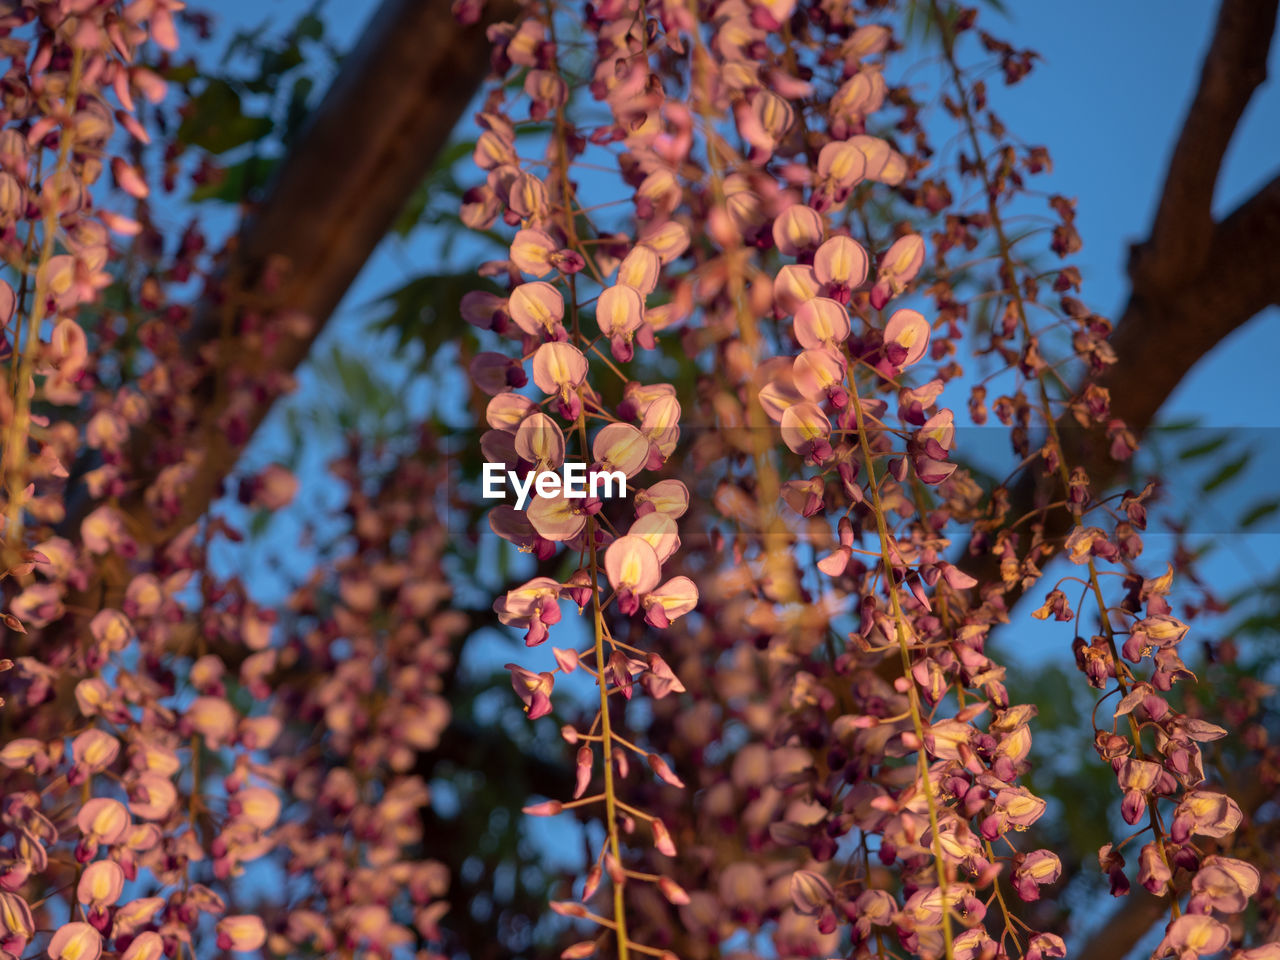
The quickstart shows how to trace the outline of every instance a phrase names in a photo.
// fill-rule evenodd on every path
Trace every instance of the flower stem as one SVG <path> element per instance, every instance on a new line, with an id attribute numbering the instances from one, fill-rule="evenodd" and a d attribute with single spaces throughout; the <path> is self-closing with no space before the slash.
<path id="1" fill-rule="evenodd" d="M 942 903 L 942 930 L 947 960 L 953 960 L 954 952 L 947 875 L 939 833 L 938 806 L 931 781 L 925 743 L 925 732 L 918 690 L 912 674 L 907 627 L 900 600 L 899 587 L 893 572 L 892 557 L 888 546 L 891 535 L 886 522 L 875 470 L 875 463 L 866 429 L 862 405 L 852 367 L 847 378 L 854 408 L 861 452 L 865 464 L 881 548 L 881 557 L 904 678 L 907 684 L 912 724 L 918 744 L 917 751 L 918 775 L 927 801 L 931 831 L 931 844 Z"/>

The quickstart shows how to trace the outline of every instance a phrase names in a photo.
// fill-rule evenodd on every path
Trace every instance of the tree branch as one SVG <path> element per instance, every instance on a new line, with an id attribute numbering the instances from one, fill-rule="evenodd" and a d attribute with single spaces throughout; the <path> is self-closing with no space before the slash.
<path id="1" fill-rule="evenodd" d="M 1279 0 L 1223 0 L 1197 88 L 1172 156 L 1149 239 L 1133 247 L 1129 265 L 1131 293 L 1111 341 L 1117 359 L 1098 380 L 1110 392 L 1111 412 L 1139 437 L 1150 427 L 1163 403 L 1199 359 L 1267 306 L 1280 303 L 1280 272 L 1275 251 L 1280 244 L 1280 174 L 1219 223 L 1211 221 L 1211 204 L 1221 161 L 1253 92 L 1265 79 L 1267 55 L 1275 28 Z M 1058 421 L 1067 465 L 1085 467 L 1097 496 L 1121 475 L 1126 465 L 1110 458 L 1106 443 L 1093 431 L 1084 431 L 1068 413 Z M 1009 518 L 1022 517 L 1060 497 L 1059 480 L 1024 470 L 1009 491 Z M 961 563 L 965 570 L 985 582 L 999 581 L 999 560 L 975 540 Z M 1051 550 L 1068 531 L 1071 518 L 1062 510 L 1047 514 L 1043 534 Z M 1004 595 L 1010 606 L 1021 594 L 1017 585 Z"/>
<path id="2" fill-rule="evenodd" d="M 1212 39 L 1202 67 L 1199 83 L 1172 154 L 1149 241 L 1139 251 L 1132 272 L 1137 287 L 1175 283 L 1186 271 L 1197 272 L 1208 254 L 1212 201 L 1221 163 L 1241 117 L 1256 89 L 1266 80 L 1266 64 L 1277 15 L 1277 0 L 1222 0 Z"/>
<path id="3" fill-rule="evenodd" d="M 1111 412 L 1139 437 L 1148 430 L 1165 401 L 1195 364 L 1225 338 L 1270 305 L 1280 304 L 1280 268 L 1275 251 L 1280 247 L 1280 173 L 1210 231 L 1210 252 L 1199 274 L 1162 288 L 1133 292 L 1111 340 L 1117 359 L 1097 381 L 1111 392 Z M 1110 457 L 1107 444 L 1096 430 L 1083 430 L 1068 412 L 1058 420 L 1065 461 L 1071 467 L 1085 467 L 1096 497 L 1127 471 L 1127 464 Z M 1024 470 L 1009 491 L 1009 517 L 1024 516 L 1062 496 L 1057 476 Z M 977 554 L 967 553 L 961 565 L 972 575 L 986 581 L 999 578 L 999 559 L 987 551 Z M 1056 549 L 1071 527 L 1071 517 L 1061 509 L 1046 514 L 1043 533 L 1046 549 Z M 1017 585 L 1005 593 L 1006 603 L 1013 604 L 1022 591 Z"/>
<path id="4" fill-rule="evenodd" d="M 452 15 L 449 0 L 384 0 L 317 110 L 281 164 L 264 200 L 245 222 L 223 275 L 222 304 L 204 302 L 182 347 L 183 360 L 196 364 L 221 348 L 224 356 L 204 365 L 198 381 L 183 391 L 200 412 L 192 437 L 204 447 L 198 468 L 182 492 L 176 518 L 157 530 L 142 497 L 167 459 L 154 453 L 165 441 L 152 423 L 141 428 L 131 442 L 137 487 L 124 507 L 138 537 L 154 544 L 191 523 L 205 511 L 246 445 L 358 273 L 426 173 L 487 72 L 490 46 L 485 34 L 488 23 L 516 17 L 517 0 L 488 0 L 482 22 L 462 27 Z M 311 320 L 304 328 L 281 328 L 281 336 L 255 357 L 230 335 L 223 306 L 247 303 L 279 315 L 302 314 Z M 244 414 L 244 427 L 233 440 L 222 425 L 229 406 L 229 391 L 220 388 L 217 367 L 229 367 L 264 387 Z M 71 492 L 68 526 L 74 530 L 90 505 L 83 492 Z M 265 301 L 259 291 L 269 270 L 272 280 Z"/>

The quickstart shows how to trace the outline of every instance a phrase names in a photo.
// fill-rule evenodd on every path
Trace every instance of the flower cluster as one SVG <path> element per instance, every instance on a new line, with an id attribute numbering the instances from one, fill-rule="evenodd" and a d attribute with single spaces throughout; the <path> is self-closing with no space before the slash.
<path id="1" fill-rule="evenodd" d="M 489 175 L 463 204 L 470 227 L 516 226 L 508 258 L 482 270 L 508 280 L 508 295 L 474 294 L 463 313 L 471 323 L 520 343 L 521 363 L 500 352 L 477 355 L 472 380 L 490 395 L 484 453 L 522 472 L 560 465 L 568 442 L 556 418 L 579 431 L 582 456 L 626 470 L 679 470 L 641 495 L 621 537 L 604 505 L 588 500 L 491 511 L 492 530 L 542 561 L 541 574 L 499 599 L 494 610 L 536 646 L 559 624 L 561 597 L 590 610 L 602 707 L 587 730 L 563 728 L 579 751 L 576 798 L 531 806 L 544 815 L 603 800 L 610 832 L 577 902 L 557 901 L 554 910 L 618 931 L 616 950 L 701 957 L 737 933 L 769 933 L 780 956 L 824 956 L 850 941 L 857 955 L 880 954 L 890 933 L 911 955 L 1064 957 L 1060 933 L 1030 925 L 1017 902 L 1035 902 L 1064 872 L 1057 852 L 1014 844 L 1047 810 L 1026 784 L 1036 707 L 1014 700 L 987 641 L 1057 547 L 1089 568 L 1103 635 L 1076 650 L 1094 683 L 1116 679 L 1132 739 L 1099 730 L 1097 748 L 1116 771 L 1125 819 L 1152 818 L 1138 876 L 1151 891 L 1183 896 L 1159 952 L 1193 957 L 1240 941 L 1214 916 L 1241 911 L 1260 882 L 1246 862 L 1194 846 L 1195 831 L 1220 840 L 1241 816 L 1232 799 L 1205 785 L 1198 744 L 1221 734 L 1213 724 L 1178 713 L 1162 695 L 1189 673 L 1172 648 L 1187 629 L 1172 618 L 1167 584 L 1125 569 L 1126 601 L 1104 604 L 1093 560 L 1129 565 L 1140 551 L 1144 496 L 1127 496 L 1112 534 L 1079 519 L 1104 511 L 1058 437 L 1060 416 L 1105 432 L 1113 457 L 1126 458 L 1136 443 L 1090 378 L 1109 364 L 1108 323 L 1065 294 L 1080 284 L 1075 268 L 1035 275 L 1014 255 L 1003 217 L 1029 175 L 1048 168 L 1044 148 L 987 150 L 981 139 L 1003 135 L 981 85 L 971 88 L 954 52 L 975 14 L 929 5 L 942 39 L 946 109 L 967 149 L 954 173 L 936 169 L 915 93 L 885 80 L 895 32 L 873 9 L 794 0 L 786 2 L 588 6 L 589 67 L 563 39 L 570 18 L 554 3 L 491 29 L 496 73 L 531 101 L 526 120 L 496 90 L 484 104 L 474 162 Z M 989 382 L 1009 385 L 993 405 L 1019 456 L 1061 483 L 1060 501 L 1028 518 L 1009 517 L 962 465 L 958 423 L 985 423 Z M 634 782 L 624 804 L 615 793 L 629 766 L 607 708 L 611 688 L 629 697 L 635 674 L 657 699 L 645 732 L 701 787 L 697 800 Z M 1043 283 L 1059 293 L 1084 384 L 1057 402 L 1044 386 L 1066 367 L 1046 359 L 1059 343 L 1039 335 L 1026 316 Z M 985 352 L 1003 363 L 971 390 L 963 415 L 945 404 L 958 390 L 971 304 L 991 300 L 997 313 Z M 579 667 L 581 652 L 556 648 L 554 669 L 510 668 L 530 717 L 550 714 L 556 677 Z M 624 838 L 636 817 L 665 825 L 647 873 L 617 861 L 615 806 L 624 809 Z M 676 551 L 634 539 L 669 496 L 686 522 L 712 530 Z M 668 327 L 693 363 L 692 386 L 634 384 L 614 362 L 659 371 Z M 601 228 L 582 195 L 612 170 L 612 201 L 632 190 L 626 218 Z M 687 395 L 698 398 L 687 451 L 662 446 L 646 424 L 674 422 Z M 1053 251 L 1064 257 L 1079 248 L 1070 202 L 1054 197 Z M 1027 74 L 1034 56 L 981 34 L 1011 84 Z M 545 159 L 521 158 L 520 126 L 550 119 L 554 130 Z M 615 639 L 640 615 L 659 628 L 643 651 Z M 971 257 L 984 235 L 997 249 L 975 293 Z M 568 542 L 579 563 L 570 576 L 550 577 L 556 542 Z M 1131 661 L 1156 657 L 1149 681 L 1116 666 L 1120 634 Z M 607 916 L 590 909 L 603 873 L 618 893 Z M 980 185 L 976 211 L 957 205 L 951 189 L 967 180 Z M 1037 615 L 1076 620 L 1060 588 Z M 589 795 L 599 742 L 608 758 L 603 795 Z M 1103 850 L 1103 869 L 1126 883 L 1119 843 Z M 872 220 L 894 202 L 910 214 L 883 233 Z M 595 114 L 587 97 L 609 107 L 610 120 L 580 127 L 570 117 Z M 1077 519 L 1076 533 L 1051 539 L 1056 510 Z M 593 305 L 598 329 L 584 337 L 578 318 Z M 582 941 L 564 955 L 588 956 L 604 941 Z M 542 402 L 523 393 L 528 361 Z M 598 602 L 598 552 L 611 590 Z M 968 554 L 951 548 L 957 533 L 972 538 Z M 621 899 L 627 879 L 650 880 Z M 606 424 L 588 448 L 589 422 Z"/>
<path id="2" fill-rule="evenodd" d="M 181 145 L 151 141 L 174 126 L 167 95 L 178 1 L 9 3 L 0 15 L 6 65 L 0 141 L 0 238 L 18 279 L 0 284 L 4 326 L 5 615 L 7 657 L 0 664 L 6 738 L 0 746 L 0 952 L 88 960 L 105 955 L 141 960 L 224 951 L 364 950 L 385 956 L 405 942 L 438 942 L 449 872 L 421 850 L 422 817 L 431 795 L 414 765 L 435 746 L 450 714 L 438 692 L 466 617 L 448 609 L 432 490 L 443 481 L 413 463 L 396 472 L 397 493 L 370 504 L 348 468 L 356 541 L 373 566 L 355 563 L 299 592 L 288 622 L 210 553 L 246 539 L 224 516 L 192 516 L 184 505 L 212 445 L 242 436 L 251 403 L 286 386 L 228 366 L 226 351 L 190 349 L 200 313 L 169 294 L 194 279 L 226 314 L 223 347 L 268 353 L 303 322 L 226 299 L 226 279 L 195 224 L 168 245 L 151 213 L 154 154 L 164 150 L 164 192 L 174 193 Z M 240 506 L 269 513 L 288 506 L 299 485 L 288 469 L 274 464 L 239 478 Z M 295 890 L 263 907 L 242 895 L 248 879 L 287 875 Z M 200 427 L 202 391 L 211 386 L 228 398 L 228 415 L 211 431 Z M 372 623 L 383 589 L 397 596 L 397 628 L 383 638 Z M 390 537 L 410 525 L 421 532 L 408 544 Z"/>
<path id="3" fill-rule="evenodd" d="M 188 167 L 173 124 L 175 23 L 204 24 L 172 0 L 23 0 L 0 9 L 0 236 L 15 282 L 1 281 L 5 649 L 0 664 L 0 954 L 146 960 L 223 951 L 382 957 L 482 954 L 460 931 L 494 920 L 504 950 L 519 924 L 485 913 L 494 851 L 447 802 L 480 781 L 533 816 L 578 818 L 587 852 L 535 936 L 574 958 L 611 955 L 708 960 L 738 948 L 780 957 L 1063 958 L 1070 931 L 1054 902 L 1079 863 L 1053 843 L 1052 796 L 1030 775 L 1046 740 L 1002 644 L 1011 632 L 1060 628 L 1095 706 L 1080 753 L 1114 780 L 1116 838 L 1098 851 L 1098 881 L 1168 911 L 1156 957 L 1280 957 L 1275 841 L 1262 808 L 1280 779 L 1261 680 L 1233 675 L 1234 644 L 1214 641 L 1205 668 L 1186 651 L 1200 612 L 1191 550 L 1178 550 L 1163 576 L 1142 550 L 1154 487 L 1111 497 L 1101 459 L 1126 460 L 1138 442 L 1097 380 L 1114 360 L 1109 323 L 1081 302 L 1073 203 L 1053 195 L 1045 246 L 1063 262 L 1035 268 L 1011 228 L 1049 154 L 1014 142 L 992 110 L 984 69 L 1017 84 L 1036 59 L 977 28 L 977 13 L 945 3 L 813 0 L 605 0 L 522 4 L 516 19 L 489 26 L 494 80 L 477 113 L 461 222 L 499 250 L 461 301 L 456 350 L 468 375 L 481 455 L 529 491 L 528 501 L 483 505 L 467 457 L 448 462 L 435 426 L 386 441 L 347 436 L 326 481 L 341 492 L 330 538 L 307 516 L 302 549 L 317 562 L 273 602 L 257 575 L 272 553 L 253 528 L 294 501 L 300 480 L 279 464 L 216 479 L 289 377 L 235 361 L 303 341 L 311 322 L 271 307 L 288 265 L 234 278 L 195 222 L 170 243 L 151 208 Z M 526 649 L 505 671 L 527 756 L 478 725 L 490 685 L 460 654 L 469 637 L 501 625 Z M 993 420 L 1006 427 L 1031 504 L 973 470 L 963 427 Z M 941 85 L 898 71 L 907 9 L 930 19 Z M 528 483 L 534 476 L 576 466 L 627 478 L 625 498 Z M 1190 695 L 1196 669 L 1233 693 Z M 556 731 L 562 763 L 544 761 L 538 733 Z M 457 0 L 457 17 L 473 23 L 484 4 Z M 987 59 L 964 67 L 966 42 Z"/>

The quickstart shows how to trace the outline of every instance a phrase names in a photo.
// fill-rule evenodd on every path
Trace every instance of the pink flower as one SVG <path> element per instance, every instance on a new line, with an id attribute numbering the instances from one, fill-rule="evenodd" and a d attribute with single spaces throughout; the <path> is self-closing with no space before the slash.
<path id="1" fill-rule="evenodd" d="M 806 461 L 815 464 L 821 464 L 831 457 L 832 449 L 829 439 L 831 431 L 830 421 L 815 403 L 803 402 L 788 407 L 782 414 L 781 431 L 783 441 L 792 451 L 805 457 Z"/>
<path id="2" fill-rule="evenodd" d="M 644 320 L 644 302 L 640 291 L 621 282 L 602 291 L 596 306 L 596 319 L 602 333 L 610 339 L 613 357 L 620 361 L 631 360 L 633 353 L 632 338 Z"/>
<path id="3" fill-rule="evenodd" d="M 771 156 L 775 146 L 786 134 L 794 124 L 795 111 L 788 101 L 769 90 L 765 89 L 757 92 L 754 99 L 749 106 L 744 105 L 735 110 L 735 117 L 739 133 L 754 149 L 751 156 L 753 163 L 762 164 Z"/>
<path id="4" fill-rule="evenodd" d="M 268 830 L 277 823 L 281 809 L 281 801 L 279 795 L 273 790 L 263 787 L 249 787 L 238 792 L 229 801 L 228 812 L 238 811 L 234 815 L 251 824 L 258 830 Z"/>
<path id="5" fill-rule="evenodd" d="M 1057 855 L 1050 851 L 1042 849 L 1032 852 L 1020 860 L 1013 874 L 1012 882 L 1020 897 L 1027 902 L 1038 900 L 1040 896 L 1039 886 L 1053 884 L 1061 876 L 1061 864 Z"/>
<path id="6" fill-rule="evenodd" d="M 614 423 L 605 426 L 594 438 L 592 450 L 594 458 L 600 469 L 607 471 L 619 470 L 629 478 L 640 472 L 648 461 L 650 454 L 650 441 L 640 430 L 630 424 Z"/>
<path id="7" fill-rule="evenodd" d="M 82 922 L 72 922 L 64 925 L 55 932 L 47 947 L 48 956 L 54 960 L 98 960 L 102 952 L 102 938 L 99 932 L 90 924 Z"/>
<path id="8" fill-rule="evenodd" d="M 930 338 L 930 328 L 928 323 L 919 312 L 908 309 L 900 309 L 891 316 L 884 330 L 885 354 L 886 359 L 893 368 L 900 369 L 910 366 L 919 361 L 924 354 Z"/>
<path id="9" fill-rule="evenodd" d="M 907 171 L 906 160 L 884 140 L 876 137 L 860 134 L 850 138 L 848 142 L 861 151 L 865 159 L 865 175 L 866 179 L 890 185 L 901 183 Z"/>
<path id="10" fill-rule="evenodd" d="M 829 348 L 807 349 L 796 357 L 793 366 L 793 380 L 798 391 L 807 399 L 819 404 L 829 400 L 836 409 L 843 409 L 848 404 L 848 396 L 844 388 L 847 365 L 844 355 Z"/>
<path id="11" fill-rule="evenodd" d="M 816 277 L 824 286 L 824 294 L 843 304 L 847 304 L 851 292 L 863 284 L 867 277 L 869 261 L 865 250 L 851 238 L 843 236 L 835 236 L 823 243 L 816 252 L 813 266 Z"/>
<path id="12" fill-rule="evenodd" d="M 87 802 L 77 813 L 77 824 L 86 841 L 111 845 L 119 842 L 131 824 L 131 819 L 128 811 L 119 801 L 107 798 L 97 798 Z"/>
<path id="13" fill-rule="evenodd" d="M 642 605 L 646 612 L 646 621 L 656 627 L 662 628 L 667 626 L 673 621 L 696 607 L 699 595 L 696 585 L 687 577 L 679 576 L 664 583 L 644 596 Z M 654 693 L 655 697 L 660 698 L 669 689 L 685 689 L 673 675 L 667 680 L 675 682 L 663 687 L 664 693 Z M 651 660 L 657 655 L 651 655 Z"/>
<path id="14" fill-rule="evenodd" d="M 617 285 L 633 288 L 643 297 L 653 292 L 657 285 L 660 273 L 661 261 L 655 249 L 646 243 L 640 243 L 630 251 L 619 266 L 617 277 Z M 601 313 L 598 306 L 597 317 Z M 609 287 L 601 296 L 608 292 Z"/>
<path id="15" fill-rule="evenodd" d="M 1205 858 L 1192 883 L 1193 896 L 1188 906 L 1189 912 L 1207 912 L 1211 910 L 1227 913 L 1239 913 L 1246 909 L 1249 899 L 1257 893 L 1261 877 L 1258 868 L 1244 860 L 1214 855 Z"/>
<path id="16" fill-rule="evenodd" d="M 586 524 L 587 514 L 583 508 L 583 501 L 569 499 L 562 492 L 552 497 L 534 496 L 530 502 L 526 511 L 527 521 L 540 537 L 551 542 L 561 542 L 573 540 L 582 532 Z"/>
<path id="17" fill-rule="evenodd" d="M 654 250 L 663 264 L 668 264 L 682 255 L 690 244 L 690 237 L 687 229 L 678 222 L 669 220 L 644 231 L 642 238 L 644 244 Z"/>
<path id="18" fill-rule="evenodd" d="M 514 450 L 523 459 L 533 464 L 535 471 L 557 470 L 563 463 L 565 455 L 565 440 L 561 428 L 549 417 L 539 412 L 526 417 L 516 429 L 514 440 Z"/>
<path id="19" fill-rule="evenodd" d="M 205 739 L 206 743 L 212 748 L 217 748 L 233 739 L 239 717 L 234 708 L 226 700 L 219 697 L 203 696 L 195 699 L 187 709 L 186 720 L 194 731 Z"/>
<path id="20" fill-rule="evenodd" d="M 629 528 L 628 533 L 644 540 L 653 548 L 660 564 L 664 563 L 679 549 L 680 541 L 677 524 L 671 516 L 662 513 L 652 512 L 638 518 Z"/>
<path id="21" fill-rule="evenodd" d="M 606 551 L 604 565 L 610 583 L 617 592 L 620 611 L 625 614 L 631 614 L 640 608 L 640 598 L 658 585 L 661 574 L 661 563 L 652 545 L 641 536 L 628 535 L 615 540 Z M 649 516 L 661 516 L 656 513 Z"/>
<path id="22" fill-rule="evenodd" d="M 543 281 L 534 281 L 517 286 L 512 292 L 508 302 L 508 311 L 511 318 L 524 332 L 532 336 L 544 337 L 550 340 L 563 340 L 567 337 L 562 324 L 564 313 L 564 301 L 559 291 L 552 285 Z"/>
<path id="23" fill-rule="evenodd" d="M 570 344 L 559 342 L 549 342 L 539 347 L 533 357 L 533 378 L 536 385 L 546 394 L 558 398 L 561 413 L 566 419 L 576 420 L 581 410 L 581 403 L 576 391 L 587 375 L 587 362 L 580 350 Z"/>
<path id="24" fill-rule="evenodd" d="M 218 949 L 245 952 L 256 950 L 262 947 L 266 941 L 266 930 L 260 917 L 249 915 L 233 915 L 222 918 L 216 925 Z"/>
<path id="25" fill-rule="evenodd" d="M 1055 934 L 1039 933 L 1032 936 L 1029 940 L 1025 960 L 1056 960 L 1067 955 L 1065 944 L 1061 937 Z"/>
<path id="26" fill-rule="evenodd" d="M 843 204 L 857 184 L 864 179 L 867 163 L 866 155 L 857 145 L 848 141 L 832 141 L 823 146 L 818 156 L 815 205 L 820 209 Z"/>
<path id="27" fill-rule="evenodd" d="M 1230 931 L 1224 924 L 1206 915 L 1200 914 L 1186 914 L 1170 922 L 1166 934 L 1152 955 L 1158 957 L 1175 955 L 1181 960 L 1192 960 L 1197 957 L 1217 953 L 1226 947 L 1230 940 Z"/>
<path id="28" fill-rule="evenodd" d="M 813 267 L 805 264 L 787 264 L 780 268 L 773 282 L 773 297 L 775 314 L 781 317 L 795 314 L 801 305 L 819 295 L 822 286 Z"/>
<path id="29" fill-rule="evenodd" d="M 160 821 L 165 819 L 177 804 L 177 789 L 169 778 L 159 773 L 147 771 L 127 782 L 129 790 L 129 809 L 134 815 L 146 820 Z"/>
<path id="30" fill-rule="evenodd" d="M 792 874 L 790 885 L 791 900 L 797 911 L 807 915 L 815 915 L 833 901 L 835 895 L 832 886 L 824 876 L 811 870 L 799 870 Z"/>
<path id="31" fill-rule="evenodd" d="M 77 889 L 77 902 L 94 908 L 114 905 L 121 894 L 125 878 L 123 872 L 118 864 L 109 860 L 100 860 L 90 864 L 82 874 Z"/>
<path id="32" fill-rule="evenodd" d="M 536 674 L 510 662 L 504 667 L 511 671 L 513 687 L 524 703 L 529 720 L 537 719 L 551 712 L 552 707 L 550 698 L 554 685 L 554 675 L 548 671 Z"/>
<path id="33" fill-rule="evenodd" d="M 646 513 L 654 511 L 666 514 L 674 519 L 680 517 L 687 511 L 689 503 L 689 490 L 681 480 L 669 479 L 654 484 L 646 489 L 638 490 L 634 497 L 637 516 L 642 516 Z"/>
<path id="34" fill-rule="evenodd" d="M 1185 795 L 1175 810 L 1170 830 L 1171 839 L 1177 843 L 1184 843 L 1193 834 L 1219 839 L 1229 835 L 1237 828 L 1243 819 L 1243 815 L 1237 803 L 1228 795 L 1208 790 L 1192 790 Z"/>
<path id="35" fill-rule="evenodd" d="M 925 249 L 923 240 L 919 235 L 911 234 L 898 239 L 888 250 L 881 261 L 871 299 L 872 306 L 877 309 L 882 309 L 891 298 L 902 292 L 923 266 Z"/>
<path id="36" fill-rule="evenodd" d="M 121 956 L 121 960 L 161 960 L 165 956 L 164 949 L 164 941 L 160 934 L 153 931 L 147 931 L 140 934 L 130 942 L 129 946 Z"/>
<path id="37" fill-rule="evenodd" d="M 1158 845 L 1154 842 L 1149 842 L 1142 847 L 1139 860 L 1139 883 L 1152 894 L 1158 896 L 1164 895 L 1172 878 L 1172 871 L 1166 863 Z"/>
<path id="38" fill-rule="evenodd" d="M 517 231 L 511 245 L 509 254 L 512 261 L 522 272 L 540 278 L 552 270 L 551 257 L 557 251 L 558 246 L 552 237 L 541 229 L 531 228 Z"/>
<path id="39" fill-rule="evenodd" d="M 813 208 L 800 204 L 794 204 L 782 212 L 775 220 L 772 232 L 775 245 L 782 254 L 789 256 L 797 256 L 815 251 L 822 242 L 825 234 L 825 227 L 822 216 Z"/>
<path id="40" fill-rule="evenodd" d="M 33 918 L 29 906 L 23 897 L 16 893 L 0 891 L 0 950 L 15 956 L 22 956 L 35 930 Z"/>
<path id="41" fill-rule="evenodd" d="M 72 742 L 72 753 L 75 764 L 75 769 L 68 779 L 78 783 L 82 782 L 88 775 L 101 772 L 111 765 L 119 755 L 120 744 L 116 738 L 99 729 L 91 728 L 78 735 Z"/>
<path id="42" fill-rule="evenodd" d="M 824 297 L 815 297 L 800 305 L 795 312 L 794 330 L 797 340 L 807 349 L 827 348 L 837 349 L 850 334 L 850 321 L 845 307 L 835 300 Z"/>
<path id="43" fill-rule="evenodd" d="M 527 646 L 535 646 L 545 641 L 549 635 L 546 627 L 560 621 L 560 611 L 558 603 L 561 587 L 559 582 L 547 577 L 537 577 L 510 591 L 494 603 L 493 607 L 501 622 L 507 625 L 527 628 L 525 641 Z"/>

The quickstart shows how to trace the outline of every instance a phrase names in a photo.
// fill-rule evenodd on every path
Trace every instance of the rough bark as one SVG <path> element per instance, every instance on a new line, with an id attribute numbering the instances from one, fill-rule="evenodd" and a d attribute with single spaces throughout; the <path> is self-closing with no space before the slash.
<path id="1" fill-rule="evenodd" d="M 243 349 L 232 358 L 237 367 L 261 383 L 287 377 L 307 356 L 316 337 L 411 194 L 425 176 L 488 70 L 490 45 L 486 37 L 487 24 L 516 16 L 517 0 L 489 0 L 481 23 L 461 27 L 450 11 L 450 0 L 384 0 L 323 100 L 281 164 L 262 202 L 244 224 L 224 272 L 222 299 L 309 317 L 309 330 L 289 334 L 266 356 L 245 356 Z M 197 435 L 205 450 L 198 472 L 183 494 L 177 519 L 158 530 L 153 526 L 141 496 L 155 476 L 137 475 L 136 496 L 124 505 L 137 535 L 153 543 L 191 523 L 207 509 L 247 443 L 233 443 L 219 426 L 228 400 L 211 369 L 191 393 L 202 403 Z M 183 346 L 188 361 L 217 347 L 227 320 L 216 304 L 204 304 Z M 144 426 L 131 443 L 134 464 L 155 464 L 148 454 L 155 440 Z M 273 393 L 248 413 L 249 439 L 271 409 Z M 268 264 L 281 280 L 265 299 L 258 287 Z M 89 504 L 73 493 L 68 525 L 77 524 Z"/>
<path id="2" fill-rule="evenodd" d="M 1163 404 L 1198 360 L 1267 307 L 1280 303 L 1280 173 L 1217 223 L 1212 216 L 1212 204 L 1222 159 L 1253 93 L 1266 79 L 1266 61 L 1276 23 L 1277 0 L 1223 0 L 1201 72 L 1200 80 L 1175 146 L 1148 239 L 1132 248 L 1128 271 L 1132 289 L 1111 340 L 1117 359 L 1098 382 L 1110 392 L 1112 413 L 1139 437 L 1150 428 Z M 1156 898 L 1137 888 L 1075 954 L 1097 960 L 1123 960 L 1169 911 L 1169 898 Z M 1086 467 L 1096 496 L 1122 476 L 1127 466 L 1108 457 L 1106 441 L 1081 429 L 1066 415 L 1059 422 L 1067 464 Z M 1021 517 L 1063 495 L 1058 478 L 1025 470 L 1009 490 L 1010 518 Z M 1271 790 L 1247 777 L 1227 788 L 1251 816 L 1271 797 Z M 1055 549 L 1069 530 L 1073 518 L 1063 509 L 1046 513 L 1044 531 L 1047 548 Z M 999 561 L 988 552 L 966 557 L 965 568 L 986 583 L 999 578 Z M 1022 592 L 1016 587 L 1005 595 L 1011 605 Z"/>
<path id="3" fill-rule="evenodd" d="M 1277 18 L 1277 0 L 1224 0 L 1190 107 L 1172 154 L 1149 237 L 1132 248 L 1128 269 L 1131 291 L 1111 341 L 1117 360 L 1097 382 L 1110 392 L 1112 413 L 1139 437 L 1148 430 L 1165 401 L 1198 360 L 1264 309 L 1280 301 L 1280 174 L 1216 223 L 1211 208 L 1223 156 L 1254 91 L 1266 79 L 1266 61 Z M 1096 496 L 1123 475 L 1127 465 L 1109 458 L 1106 441 L 1096 432 L 1082 431 L 1068 414 L 1059 421 L 1066 463 L 1087 469 Z M 1009 490 L 1009 518 L 1019 518 L 1063 496 L 1057 476 L 1040 476 L 1033 470 L 1024 470 Z M 998 579 L 999 561 L 988 552 L 970 553 L 963 566 L 984 582 Z M 1053 550 L 1069 530 L 1072 520 L 1065 510 L 1055 510 L 1045 517 L 1046 546 Z M 1011 605 L 1021 593 L 1016 587 L 1005 596 Z"/>

